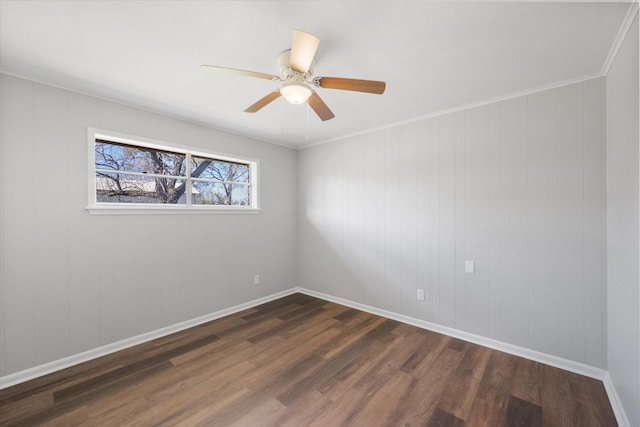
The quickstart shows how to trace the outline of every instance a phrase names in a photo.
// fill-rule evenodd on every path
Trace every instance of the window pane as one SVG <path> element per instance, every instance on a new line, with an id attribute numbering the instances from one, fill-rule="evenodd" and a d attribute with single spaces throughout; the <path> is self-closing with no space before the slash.
<path id="1" fill-rule="evenodd" d="M 95 202 L 90 201 L 90 205 L 109 205 L 109 209 L 127 205 L 181 206 L 235 207 L 258 208 L 251 205 L 257 200 L 257 186 L 255 174 L 256 163 L 245 159 L 229 157 L 218 158 L 215 154 L 204 153 L 196 155 L 177 146 L 167 145 L 156 145 L 155 141 L 136 142 L 132 140 L 123 140 L 111 141 L 109 137 L 97 134 L 89 141 L 93 146 L 95 162 L 93 166 L 95 178 L 90 184 L 95 184 Z M 129 210 L 138 207 L 144 210 L 144 206 L 128 206 Z"/>
<path id="2" fill-rule="evenodd" d="M 193 178 L 200 178 L 213 179 L 221 181 L 238 182 L 249 183 L 249 165 L 245 164 L 224 161 L 194 156 L 192 158 L 192 169 L 191 173 Z"/>
<path id="3" fill-rule="evenodd" d="M 141 175 L 132 175 L 113 173 L 96 173 L 96 201 L 99 203 L 134 203 L 157 204 L 185 204 L 185 181 L 180 179 L 159 177 L 153 177 Z"/>
<path id="4" fill-rule="evenodd" d="M 248 185 L 226 184 L 198 181 L 193 181 L 194 193 L 194 204 L 205 205 L 221 205 L 244 206 L 249 206 L 250 202 L 250 188 Z"/>
<path id="5" fill-rule="evenodd" d="M 95 145 L 95 168 L 97 169 L 159 174 L 164 175 L 185 176 L 185 154 L 148 148 L 115 143 L 106 141 L 96 140 Z"/>

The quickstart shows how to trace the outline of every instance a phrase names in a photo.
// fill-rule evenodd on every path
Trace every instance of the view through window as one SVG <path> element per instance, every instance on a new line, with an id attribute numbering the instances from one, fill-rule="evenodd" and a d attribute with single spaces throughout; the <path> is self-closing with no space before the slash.
<path id="1" fill-rule="evenodd" d="M 94 147 L 95 205 L 177 205 L 187 207 L 209 206 L 214 207 L 255 207 L 255 183 L 252 175 L 255 174 L 255 163 L 180 150 L 176 150 L 166 147 L 142 145 L 96 137 Z"/>

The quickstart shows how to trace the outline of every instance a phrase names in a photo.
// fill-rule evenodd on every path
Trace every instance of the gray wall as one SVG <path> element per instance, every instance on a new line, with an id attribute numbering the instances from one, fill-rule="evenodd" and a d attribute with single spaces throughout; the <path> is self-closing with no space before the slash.
<path id="1" fill-rule="evenodd" d="M 607 284 L 608 320 L 607 329 L 608 359 L 607 368 L 632 426 L 640 426 L 640 293 L 639 208 L 640 204 L 639 181 L 639 68 L 638 15 L 635 20 L 622 45 L 607 76 L 607 239 Z"/>
<path id="2" fill-rule="evenodd" d="M 252 140 L 102 100 L 12 77 L 1 75 L 0 210 L 1 214 L 0 375 L 5 375 L 252 300 L 295 286 L 295 199 L 296 154 L 293 150 Z M 85 209 L 87 202 L 87 130 L 89 126 L 257 159 L 260 163 L 262 213 L 255 215 L 182 215 L 92 216 Z M 262 285 L 256 287 L 252 284 L 254 273 L 260 273 Z"/>
<path id="3" fill-rule="evenodd" d="M 298 284 L 303 287 L 601 368 L 605 367 L 605 168 L 604 79 L 600 78 L 395 127 L 303 150 L 298 155 Z M 476 274 L 465 274 L 465 260 L 476 261 Z M 416 301 L 416 288 L 426 290 L 426 301 Z"/>

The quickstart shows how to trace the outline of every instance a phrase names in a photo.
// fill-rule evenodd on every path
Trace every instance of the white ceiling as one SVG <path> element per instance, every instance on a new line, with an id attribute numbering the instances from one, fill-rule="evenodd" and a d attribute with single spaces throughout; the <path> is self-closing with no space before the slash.
<path id="1" fill-rule="evenodd" d="M 30 1 L 0 0 L 0 71 L 40 81 L 284 145 L 299 147 L 538 87 L 600 74 L 629 7 L 629 3 L 480 2 L 370 1 Z M 280 99 L 254 114 L 243 113 L 244 108 L 280 86 L 274 81 L 205 73 L 198 68 L 202 63 L 277 74 L 276 57 L 280 51 L 290 48 L 292 29 L 308 31 L 320 38 L 315 75 L 385 80 L 388 88 L 383 96 L 318 88 L 318 92 L 337 117 L 323 123 L 305 105 L 293 106 Z"/>

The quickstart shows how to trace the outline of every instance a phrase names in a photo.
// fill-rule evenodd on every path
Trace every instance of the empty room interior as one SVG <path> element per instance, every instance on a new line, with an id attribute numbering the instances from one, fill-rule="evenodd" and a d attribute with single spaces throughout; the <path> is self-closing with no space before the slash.
<path id="1" fill-rule="evenodd" d="M 640 163 L 638 2 L 336 1 L 70 1 L 0 0 L 0 426 L 156 426 L 640 426 Z"/>

